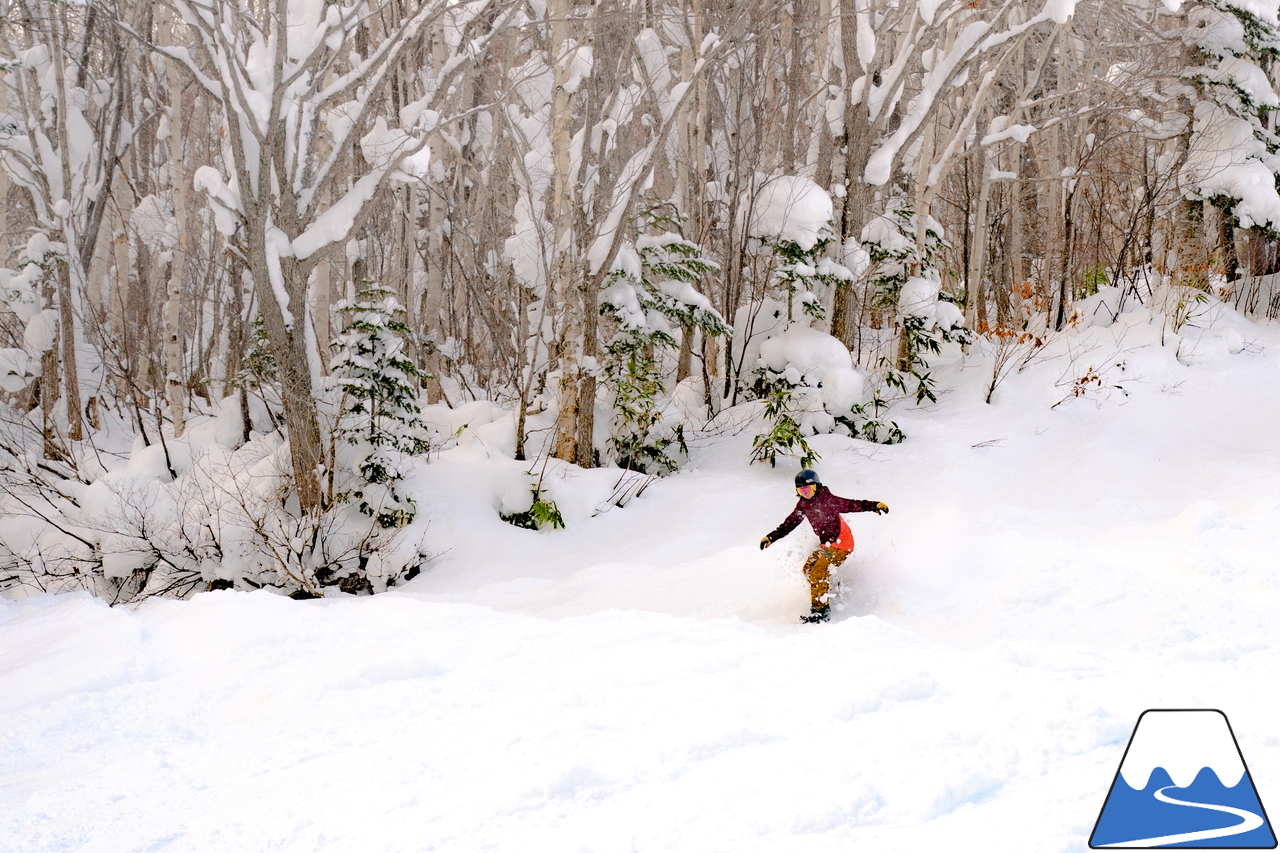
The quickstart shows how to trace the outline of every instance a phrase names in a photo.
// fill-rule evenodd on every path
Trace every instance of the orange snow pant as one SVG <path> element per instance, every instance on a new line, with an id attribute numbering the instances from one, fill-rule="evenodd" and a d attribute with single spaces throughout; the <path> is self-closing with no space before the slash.
<path id="1" fill-rule="evenodd" d="M 811 609 L 817 610 L 827 604 L 829 589 L 830 566 L 840 566 L 851 553 L 829 545 L 820 547 L 812 553 L 804 565 L 803 570 L 811 585 Z"/>

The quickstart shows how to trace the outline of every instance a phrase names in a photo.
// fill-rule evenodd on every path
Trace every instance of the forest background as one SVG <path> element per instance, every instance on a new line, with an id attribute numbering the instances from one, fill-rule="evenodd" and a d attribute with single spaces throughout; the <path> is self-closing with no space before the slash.
<path id="1" fill-rule="evenodd" d="M 222 587 L 277 587 L 298 596 L 379 591 L 416 575 L 433 559 L 429 519 L 417 511 L 415 471 L 470 430 L 511 469 L 494 495 L 494 511 L 520 527 L 562 526 L 555 484 L 572 467 L 617 470 L 602 510 L 623 505 L 686 460 L 688 441 L 746 429 L 755 433 L 753 461 L 816 460 L 808 438 L 833 431 L 884 444 L 908 440 L 893 412 L 938 400 L 931 359 L 956 349 L 990 367 L 986 395 L 1077 327 L 1144 305 L 1173 336 L 1203 306 L 1224 299 L 1247 313 L 1274 318 L 1280 209 L 1275 60 L 1280 51 L 1276 2 L 1004 0 L 792 0 L 788 2 L 329 2 L 302 0 L 50 3 L 4 2 L 0 46 L 0 389 L 0 586 L 15 594 L 86 589 L 115 602 Z M 1066 378 L 1068 395 L 1106 384 L 1092 366 Z"/>

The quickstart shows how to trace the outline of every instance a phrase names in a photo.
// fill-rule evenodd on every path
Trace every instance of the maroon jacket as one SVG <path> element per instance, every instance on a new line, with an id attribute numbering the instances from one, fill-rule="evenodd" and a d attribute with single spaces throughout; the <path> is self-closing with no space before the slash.
<path id="1" fill-rule="evenodd" d="M 836 542 L 841 533 L 840 513 L 875 511 L 876 501 L 847 499 L 834 494 L 824 485 L 819 485 L 812 499 L 799 498 L 797 505 L 780 526 L 768 535 L 767 540 L 773 542 L 785 536 L 795 529 L 806 517 L 824 546 Z"/>

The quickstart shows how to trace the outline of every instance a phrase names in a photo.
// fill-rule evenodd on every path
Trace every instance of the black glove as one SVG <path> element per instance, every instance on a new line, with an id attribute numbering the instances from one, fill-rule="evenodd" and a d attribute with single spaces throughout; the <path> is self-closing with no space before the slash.
<path id="1" fill-rule="evenodd" d="M 877 502 L 875 506 L 873 511 L 880 515 L 887 514 L 889 511 L 888 506 L 882 502 Z"/>
<path id="2" fill-rule="evenodd" d="M 763 550 L 767 548 L 772 544 L 772 540 L 767 536 L 760 541 L 760 550 Z"/>

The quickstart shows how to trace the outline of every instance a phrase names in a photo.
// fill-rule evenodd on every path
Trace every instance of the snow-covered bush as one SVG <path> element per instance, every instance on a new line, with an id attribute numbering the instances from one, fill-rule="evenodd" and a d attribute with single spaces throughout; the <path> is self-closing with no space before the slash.
<path id="1" fill-rule="evenodd" d="M 242 452 L 230 461 L 229 467 L 208 477 L 221 523 L 213 529 L 219 538 L 222 558 L 213 570 L 231 585 L 272 586 L 289 591 L 297 597 L 316 597 L 331 587 L 346 593 L 378 592 L 416 574 L 425 557 L 418 542 L 363 516 L 355 506 L 341 503 L 323 510 L 304 510 L 299 507 L 288 466 L 288 455 L 282 442 L 271 448 L 270 437 L 263 438 L 269 451 L 256 461 Z"/>
<path id="2" fill-rule="evenodd" d="M 748 233 L 767 247 L 780 260 L 776 272 L 781 288 L 790 300 L 798 301 L 805 313 L 818 320 L 825 318 L 825 309 L 821 293 L 834 286 L 839 281 L 851 281 L 855 277 L 850 270 L 823 254 L 834 238 L 834 209 L 829 194 L 810 179 L 802 176 L 778 176 L 766 181 L 755 197 Z"/>
<path id="3" fill-rule="evenodd" d="M 25 350 L 14 348 L 2 348 L 0 352 L 0 389 L 11 394 L 17 393 L 27 387 L 33 377 L 33 361 Z"/>
<path id="4" fill-rule="evenodd" d="M 66 394 L 62 393 L 58 349 L 63 318 L 59 282 L 67 271 L 68 256 L 65 242 L 52 241 L 44 231 L 36 231 L 18 252 L 16 269 L 0 269 L 0 308 L 7 309 L 1 329 L 17 346 L 5 349 L 0 365 L 0 389 L 12 395 L 26 391 L 27 407 L 38 404 L 45 431 L 44 451 L 47 456 L 67 457 L 66 435 L 69 423 Z"/>
<path id="5" fill-rule="evenodd" d="M 415 574 L 427 557 L 423 545 L 424 521 L 388 530 L 347 502 L 309 513 L 300 509 L 291 473 L 288 444 L 278 430 L 254 431 L 244 443 L 239 401 L 231 396 L 218 405 L 216 416 L 193 416 L 180 438 L 166 425 L 164 443 L 146 444 L 140 437 L 124 463 L 94 472 L 92 482 L 77 480 L 66 465 L 44 462 L 28 466 L 8 451 L 40 445 L 38 424 L 0 423 L 0 478 L 0 583 L 46 592 L 86 590 L 113 603 L 126 603 L 157 595 L 183 596 L 205 588 L 272 588 L 304 596 L 319 596 L 329 588 L 346 592 L 380 591 Z M 109 428 L 122 433 L 125 424 L 115 421 Z"/>
<path id="6" fill-rule="evenodd" d="M 554 500 L 549 497 L 543 487 L 542 478 L 531 471 L 523 471 L 513 477 L 509 477 L 500 495 L 499 515 L 505 521 L 517 527 L 533 530 L 546 528 L 563 529 L 565 525 L 563 517 Z"/>
<path id="7" fill-rule="evenodd" d="M 755 437 L 752 460 L 776 464 L 777 455 L 796 456 L 806 466 L 818 458 L 805 437 L 837 429 L 838 418 L 849 419 L 853 406 L 861 402 L 862 376 L 853 371 L 849 352 L 838 340 L 801 324 L 789 313 L 781 331 L 761 343 L 754 392 L 765 401 L 766 430 Z M 834 238 L 832 202 L 827 192 L 807 177 L 779 176 L 767 181 L 754 198 L 749 233 L 778 258 L 777 279 L 789 305 L 799 300 L 804 314 L 818 321 L 826 316 L 821 294 L 840 281 L 853 281 L 853 272 L 823 254 Z M 850 397 L 829 407 L 823 397 Z"/>
<path id="8" fill-rule="evenodd" d="M 877 442 L 894 443 L 903 439 L 902 431 L 884 415 L 891 404 L 877 387 L 868 397 L 865 376 L 853 370 L 849 351 L 836 339 L 792 322 L 761 345 L 755 385 L 756 396 L 768 400 L 766 410 L 767 431 L 758 437 L 755 458 L 772 461 L 777 452 L 811 458 L 804 436 L 839 431 Z M 914 380 L 917 399 L 933 398 L 932 383 L 922 351 L 939 351 L 939 341 L 955 338 L 963 315 L 941 295 L 940 276 L 934 266 L 936 253 L 943 247 L 940 225 L 928 219 L 925 252 L 917 251 L 914 237 L 915 213 L 896 201 L 887 214 L 872 221 L 864 230 L 856 255 L 868 270 L 879 307 L 900 317 L 903 358 L 883 364 L 883 384 L 907 392 L 908 376 Z M 813 291 L 857 278 L 852 270 L 822 255 L 833 238 L 831 198 L 808 178 L 787 177 L 768 181 L 756 197 L 751 232 L 781 260 L 777 276 L 789 300 L 800 300 L 805 313 L 816 319 L 823 318 L 822 299 Z"/>
<path id="9" fill-rule="evenodd" d="M 885 384 L 921 402 L 925 400 L 936 401 L 935 382 L 929 370 L 928 355 L 940 353 L 942 342 L 967 342 L 971 334 L 963 327 L 964 316 L 955 299 L 942 290 L 941 274 L 937 267 L 938 255 L 946 246 L 940 224 L 929 216 L 923 224 L 923 246 L 916 239 L 920 224 L 914 211 L 901 198 L 893 200 L 887 212 L 867 224 L 859 238 L 871 259 L 870 279 L 878 306 L 894 312 L 900 327 L 896 359 L 881 358 Z"/>
<path id="10" fill-rule="evenodd" d="M 58 313 L 53 303 L 55 268 L 58 263 L 65 263 L 65 244 L 51 243 L 44 233 L 36 233 L 30 239 L 26 247 L 19 252 L 17 270 L 0 270 L 0 298 L 22 326 L 23 350 L 35 361 L 55 343 L 57 330 Z"/>
<path id="11" fill-rule="evenodd" d="M 929 370 L 928 355 L 940 353 L 943 342 L 970 340 L 960 309 L 942 288 L 936 257 L 945 246 L 938 223 L 930 218 L 924 222 L 924 248 L 918 246 L 916 238 L 918 219 L 900 198 L 892 203 L 887 213 L 869 222 L 860 238 L 870 262 L 868 275 L 877 305 L 895 319 L 899 328 L 897 358 L 880 357 L 879 381 L 868 386 L 865 376 L 854 370 L 849 352 L 837 339 L 794 323 L 761 344 L 755 389 L 758 397 L 769 401 L 766 410 L 767 431 L 758 437 L 754 458 L 772 460 L 779 453 L 810 458 L 805 436 L 836 431 L 880 443 L 902 442 L 905 434 L 886 414 L 893 404 L 890 391 L 915 398 L 917 403 L 936 400 L 935 381 Z M 795 232 L 808 236 L 814 249 L 821 249 L 827 230 L 812 228 Z M 785 241 L 780 237 L 775 242 L 783 255 L 804 249 L 804 244 Z M 793 263 L 782 267 L 786 271 L 805 267 Z M 814 261 L 815 276 L 824 264 Z M 779 235 L 793 233 L 779 227 Z M 839 267 L 851 279 L 853 273 Z"/>
<path id="12" fill-rule="evenodd" d="M 606 288 L 600 294 L 600 313 L 615 320 L 618 329 L 605 347 L 604 384 L 612 395 L 613 425 L 609 446 L 615 462 L 621 467 L 649 473 L 664 473 L 677 469 L 679 462 L 672 449 L 685 453 L 684 425 L 663 399 L 666 395 L 664 353 L 677 349 L 676 330 L 689 337 L 698 332 L 705 336 L 726 336 L 731 331 L 706 298 L 694 286 L 718 268 L 701 247 L 676 233 L 683 219 L 653 208 L 643 214 L 645 232 L 620 250 Z"/>
<path id="13" fill-rule="evenodd" d="M 766 401 L 765 418 L 768 430 L 756 437 L 753 460 L 775 462 L 777 455 L 796 456 L 805 464 L 817 458 L 805 439 L 809 436 L 835 432 L 877 440 L 877 428 L 868 426 L 866 377 L 853 367 L 851 354 L 838 339 L 798 323 L 762 343 L 756 372 L 756 394 Z"/>
<path id="14" fill-rule="evenodd" d="M 1203 0 L 1189 9 L 1185 42 L 1199 53 L 1204 65 L 1185 69 L 1182 75 L 1198 89 L 1200 97 L 1195 104 L 1187 153 L 1180 179 L 1189 196 L 1209 200 L 1229 211 L 1242 228 L 1259 227 L 1280 231 L 1280 197 L 1275 180 L 1280 171 L 1280 139 L 1269 129 L 1265 114 L 1280 108 L 1280 99 L 1265 70 L 1280 53 L 1280 33 L 1275 6 Z"/>

